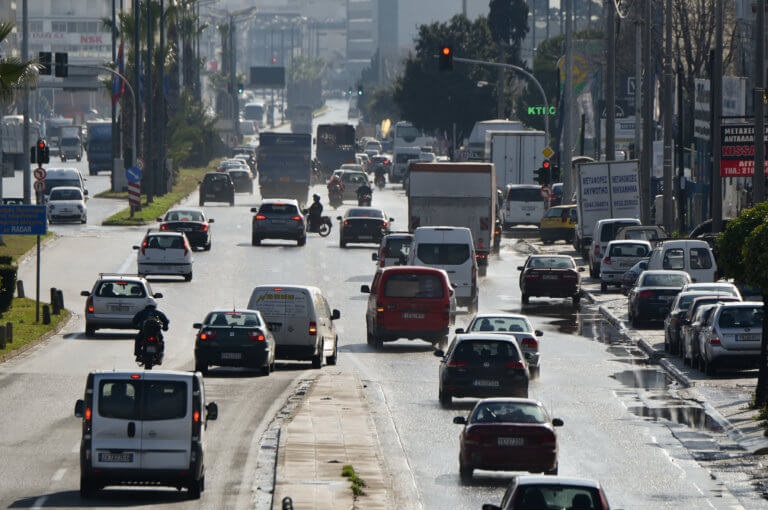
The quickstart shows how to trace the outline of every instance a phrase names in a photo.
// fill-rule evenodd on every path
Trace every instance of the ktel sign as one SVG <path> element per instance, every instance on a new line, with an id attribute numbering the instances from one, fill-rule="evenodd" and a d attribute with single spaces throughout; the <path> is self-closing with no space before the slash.
<path id="1" fill-rule="evenodd" d="M 543 106 L 529 106 L 527 111 L 528 115 L 544 115 L 548 113 L 550 115 L 555 115 L 557 110 L 555 106 L 549 106 L 548 108 Z"/>

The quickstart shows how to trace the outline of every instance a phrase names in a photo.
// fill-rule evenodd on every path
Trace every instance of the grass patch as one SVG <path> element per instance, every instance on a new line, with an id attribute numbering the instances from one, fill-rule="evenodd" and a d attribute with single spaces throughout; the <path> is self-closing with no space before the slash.
<path id="1" fill-rule="evenodd" d="M 164 213 L 199 187 L 199 182 L 206 173 L 216 169 L 220 160 L 216 160 L 206 167 L 187 168 L 179 170 L 179 174 L 172 191 L 162 196 L 155 196 L 151 204 L 146 202 L 146 195 L 142 195 L 143 202 L 141 210 L 135 212 L 133 217 L 130 216 L 130 211 L 128 207 L 103 221 L 104 226 L 135 226 L 155 222 L 156 218 L 165 214 Z M 128 196 L 127 192 L 118 192 L 106 191 L 95 196 L 106 198 L 123 199 L 127 202 Z"/>
<path id="2" fill-rule="evenodd" d="M 42 323 L 43 309 L 44 302 L 40 302 L 40 322 L 35 322 L 36 309 L 35 300 L 28 298 L 14 298 L 11 306 L 8 311 L 0 315 L 0 322 L 4 325 L 8 322 L 13 323 L 13 341 L 0 350 L 0 355 L 6 354 L 23 346 L 31 343 L 35 341 L 45 334 L 57 328 L 59 324 L 68 319 L 70 312 L 63 309 L 59 315 L 55 315 L 51 314 L 51 323 L 46 325 Z"/>
<path id="3" fill-rule="evenodd" d="M 3 244 L 0 247 L 0 256 L 11 256 L 14 261 L 16 261 L 23 255 L 36 246 L 37 236 L 31 235 L 8 235 L 2 237 Z M 54 236 L 49 230 L 45 236 L 41 236 L 41 243 L 47 238 Z"/>
<path id="4" fill-rule="evenodd" d="M 362 496 L 366 494 L 363 489 L 366 485 L 365 481 L 359 477 L 356 473 L 354 469 L 351 465 L 344 465 L 342 469 L 342 476 L 346 477 L 351 483 L 350 488 L 355 496 Z"/>

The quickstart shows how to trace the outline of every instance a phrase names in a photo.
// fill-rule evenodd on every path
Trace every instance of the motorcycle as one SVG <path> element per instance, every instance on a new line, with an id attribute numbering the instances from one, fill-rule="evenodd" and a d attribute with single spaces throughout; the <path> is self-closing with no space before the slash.
<path id="1" fill-rule="evenodd" d="M 364 193 L 358 193 L 358 206 L 371 206 L 372 198 L 371 194 L 366 192 L 362 192 Z"/>
<path id="2" fill-rule="evenodd" d="M 385 188 L 386 184 L 386 179 L 384 175 L 385 174 L 381 174 L 375 177 L 375 183 L 379 190 L 383 190 Z"/>
<path id="3" fill-rule="evenodd" d="M 335 187 L 330 189 L 328 193 L 329 197 L 329 203 L 332 207 L 336 208 L 342 205 L 343 201 L 343 190 L 339 187 Z"/>
<path id="4" fill-rule="evenodd" d="M 138 354 L 136 358 L 137 363 L 142 366 L 147 370 L 151 370 L 153 366 L 157 366 L 162 364 L 164 353 L 164 341 L 161 329 L 168 329 L 155 319 L 149 319 L 143 324 L 140 336 Z"/>
<path id="5" fill-rule="evenodd" d="M 329 216 L 321 216 L 318 221 L 312 221 L 308 216 L 307 227 L 307 232 L 312 233 L 318 233 L 322 237 L 327 237 L 331 232 L 332 226 L 332 222 Z M 304 214 L 308 214 L 308 210 L 304 210 Z"/>

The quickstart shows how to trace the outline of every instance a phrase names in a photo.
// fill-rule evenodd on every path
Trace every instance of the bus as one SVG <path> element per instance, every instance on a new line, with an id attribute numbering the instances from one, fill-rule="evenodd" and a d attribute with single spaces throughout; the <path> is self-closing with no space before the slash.
<path id="1" fill-rule="evenodd" d="M 319 163 L 321 172 L 328 179 L 334 170 L 341 167 L 343 163 L 355 163 L 355 128 L 351 124 L 337 123 L 332 124 L 324 124 L 318 125 L 316 133 L 316 157 Z"/>
<path id="2" fill-rule="evenodd" d="M 432 138 L 427 136 L 420 130 L 407 121 L 398 121 L 393 128 L 393 136 L 392 157 L 393 165 L 390 177 L 391 182 L 401 182 L 406 172 L 409 159 L 417 159 L 420 152 L 431 152 Z"/>
<path id="3" fill-rule="evenodd" d="M 259 129 L 264 128 L 264 115 L 265 109 L 263 103 L 254 102 L 250 102 L 245 105 L 243 115 L 244 119 L 247 120 L 254 121 Z"/>

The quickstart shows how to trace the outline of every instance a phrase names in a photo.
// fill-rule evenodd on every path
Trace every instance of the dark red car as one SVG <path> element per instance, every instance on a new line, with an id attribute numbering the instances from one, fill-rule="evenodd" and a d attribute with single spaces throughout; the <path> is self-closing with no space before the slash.
<path id="1" fill-rule="evenodd" d="M 212 239 L 210 224 L 214 222 L 214 218 L 207 218 L 204 211 L 200 209 L 170 209 L 164 217 L 158 217 L 157 220 L 160 224 L 159 229 L 162 231 L 168 231 L 183 232 L 186 236 L 192 248 L 201 248 L 204 250 L 210 250 Z"/>
<path id="2" fill-rule="evenodd" d="M 573 257 L 566 255 L 530 255 L 523 266 L 518 266 L 520 273 L 519 283 L 522 295 L 522 304 L 529 304 L 529 297 L 546 297 L 571 298 L 574 306 L 578 306 L 582 293 L 580 272 L 584 271 L 584 267 L 577 267 Z"/>
<path id="3" fill-rule="evenodd" d="M 460 440 L 459 465 L 462 482 L 471 481 L 474 469 L 492 470 L 542 472 L 546 474 L 558 474 L 558 452 L 557 437 L 554 428 L 564 425 L 561 419 L 551 419 L 543 405 L 536 400 L 520 398 L 490 398 L 481 400 L 476 404 L 468 418 L 460 416 L 454 418 L 454 423 L 464 425 Z"/>

